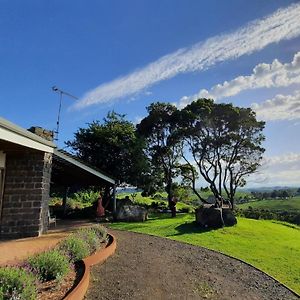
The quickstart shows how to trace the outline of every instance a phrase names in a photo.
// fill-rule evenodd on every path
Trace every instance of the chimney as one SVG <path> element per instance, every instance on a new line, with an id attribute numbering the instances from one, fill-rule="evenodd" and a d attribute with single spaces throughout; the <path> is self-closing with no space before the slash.
<path id="1" fill-rule="evenodd" d="M 33 126 L 28 129 L 28 131 L 29 131 L 49 141 L 53 141 L 54 133 L 53 131 L 47 130 L 41 127 L 37 126 Z"/>

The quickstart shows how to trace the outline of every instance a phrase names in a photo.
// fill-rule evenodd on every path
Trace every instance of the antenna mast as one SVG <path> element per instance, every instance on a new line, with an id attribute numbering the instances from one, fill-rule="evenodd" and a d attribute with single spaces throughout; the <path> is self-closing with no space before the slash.
<path id="1" fill-rule="evenodd" d="M 62 101 L 62 96 L 65 95 L 71 98 L 78 100 L 78 98 L 71 94 L 64 91 L 56 86 L 53 86 L 52 89 L 55 92 L 59 93 L 60 100 L 59 101 L 59 106 L 57 119 L 57 123 L 56 131 L 54 133 L 56 134 L 56 138 L 55 136 L 54 140 L 58 141 L 59 129 L 60 121 L 60 117 Z"/>

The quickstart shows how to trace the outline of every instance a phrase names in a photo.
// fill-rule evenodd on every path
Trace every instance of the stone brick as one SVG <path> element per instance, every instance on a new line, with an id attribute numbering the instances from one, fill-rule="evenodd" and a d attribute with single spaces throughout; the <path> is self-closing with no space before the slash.
<path id="1" fill-rule="evenodd" d="M 31 208 L 32 206 L 32 202 L 23 202 L 22 205 L 23 208 Z"/>
<path id="2" fill-rule="evenodd" d="M 49 196 L 50 178 L 51 170 L 52 154 L 39 151 L 29 150 L 24 150 L 24 152 L 14 153 L 7 153 L 6 166 L 6 174 L 1 227 L 1 237 L 14 237 L 37 236 L 41 232 L 47 231 L 47 215 Z"/>

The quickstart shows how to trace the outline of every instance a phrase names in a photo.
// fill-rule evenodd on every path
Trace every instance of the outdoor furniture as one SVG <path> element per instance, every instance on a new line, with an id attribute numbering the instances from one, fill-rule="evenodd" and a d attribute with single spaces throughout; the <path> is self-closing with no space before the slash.
<path id="1" fill-rule="evenodd" d="M 48 222 L 49 226 L 54 223 L 54 224 L 56 228 L 56 217 L 54 216 L 55 217 L 51 217 L 50 212 L 48 209 Z"/>

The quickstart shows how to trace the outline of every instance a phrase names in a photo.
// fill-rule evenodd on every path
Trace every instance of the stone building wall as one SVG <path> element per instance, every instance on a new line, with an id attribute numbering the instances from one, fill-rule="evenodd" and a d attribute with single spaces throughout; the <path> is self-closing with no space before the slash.
<path id="1" fill-rule="evenodd" d="M 16 238 L 32 236 L 37 236 L 47 230 L 47 218 L 49 195 L 51 170 L 52 162 L 52 154 L 33 150 L 24 150 L 24 152 L 7 153 L 6 158 L 6 173 L 3 200 L 0 238 Z"/>

